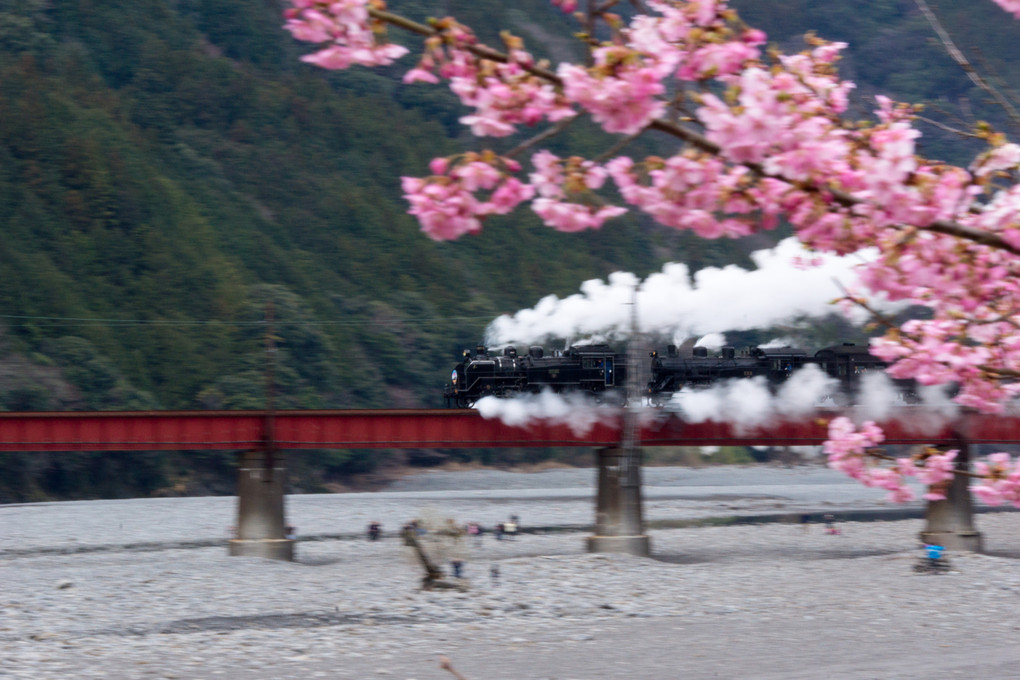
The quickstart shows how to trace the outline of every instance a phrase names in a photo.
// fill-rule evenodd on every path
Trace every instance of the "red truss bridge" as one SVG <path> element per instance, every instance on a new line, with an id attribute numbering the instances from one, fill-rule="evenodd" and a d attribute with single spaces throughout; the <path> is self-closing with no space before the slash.
<path id="1" fill-rule="evenodd" d="M 0 413 L 0 451 L 96 451 L 317 449 L 548 447 L 575 446 L 598 447 L 618 446 L 622 438 L 622 416 L 608 412 L 603 420 L 583 431 L 564 424 L 538 420 L 519 427 L 483 417 L 474 410 L 430 410 L 173 411 L 107 412 L 38 412 Z M 827 439 L 828 421 L 840 414 L 835 411 L 818 411 L 814 416 L 788 421 L 778 420 L 759 427 L 742 429 L 730 424 L 714 422 L 688 423 L 674 415 L 653 414 L 640 426 L 639 439 L 641 446 L 747 445 L 766 446 L 818 445 Z M 882 423 L 889 444 L 948 444 L 963 440 L 971 444 L 1020 442 L 1020 416 L 966 415 L 952 421 L 938 420 L 913 407 L 900 407 L 893 418 Z"/>

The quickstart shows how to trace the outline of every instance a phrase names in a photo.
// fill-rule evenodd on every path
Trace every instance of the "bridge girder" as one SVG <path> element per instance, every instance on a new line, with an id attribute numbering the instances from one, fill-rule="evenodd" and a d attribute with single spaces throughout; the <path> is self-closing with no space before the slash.
<path id="1" fill-rule="evenodd" d="M 271 447 L 278 449 L 468 448 L 514 447 L 615 446 L 620 441 L 622 420 L 618 412 L 606 411 L 604 418 L 583 432 L 564 424 L 538 420 L 525 426 L 510 426 L 498 420 L 483 418 L 474 410 L 328 410 L 319 411 L 280 411 L 270 414 L 260 411 L 26 412 L 0 414 L 0 451 L 50 451 L 247 450 Z M 827 437 L 828 422 L 840 413 L 836 411 L 818 411 L 811 417 L 748 428 L 718 422 L 688 423 L 673 415 L 649 412 L 641 424 L 639 441 L 642 446 L 758 445 L 762 446 L 820 445 Z M 952 444 L 963 439 L 972 444 L 1020 442 L 1020 417 L 969 414 L 952 421 L 939 421 L 912 407 L 902 407 L 884 424 L 888 444 Z"/>

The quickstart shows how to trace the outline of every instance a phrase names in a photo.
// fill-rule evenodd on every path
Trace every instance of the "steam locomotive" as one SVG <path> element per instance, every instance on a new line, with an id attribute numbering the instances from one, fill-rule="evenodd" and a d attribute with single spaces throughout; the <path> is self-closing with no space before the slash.
<path id="1" fill-rule="evenodd" d="M 451 382 L 446 385 L 444 395 L 447 405 L 462 408 L 468 407 L 484 396 L 507 396 L 520 393 L 537 393 L 542 391 L 586 393 L 598 400 L 624 404 L 628 365 L 626 354 L 617 353 L 607 344 L 575 345 L 564 351 L 553 351 L 548 357 L 541 346 L 531 346 L 526 355 L 519 355 L 514 347 L 505 347 L 500 355 L 492 356 L 484 346 L 479 346 L 473 351 L 465 349 L 462 361 L 452 371 Z"/>
<path id="2" fill-rule="evenodd" d="M 485 396 L 506 396 L 544 391 L 586 393 L 599 402 L 622 404 L 626 401 L 625 387 L 629 370 L 627 354 L 616 352 L 607 344 L 576 345 L 547 356 L 542 347 L 532 346 L 522 357 L 513 346 L 504 348 L 501 354 L 493 355 L 483 346 L 464 351 L 462 360 L 454 369 L 443 393 L 447 405 L 466 409 Z M 663 405 L 679 390 L 704 388 L 724 380 L 763 377 L 773 389 L 778 389 L 793 373 L 811 363 L 838 382 L 840 390 L 832 397 L 837 401 L 853 397 L 859 389 L 861 377 L 869 372 L 885 370 L 887 364 L 869 353 L 866 347 L 844 343 L 821 349 L 810 355 L 806 350 L 789 347 L 771 348 L 754 347 L 739 353 L 732 346 L 723 347 L 720 354 L 711 357 L 705 347 L 695 347 L 690 354 L 681 355 L 676 346 L 669 345 L 664 356 L 651 352 L 650 378 L 644 395 L 654 404 Z M 894 381 L 900 394 L 909 401 L 913 396 L 913 384 L 908 381 Z"/>

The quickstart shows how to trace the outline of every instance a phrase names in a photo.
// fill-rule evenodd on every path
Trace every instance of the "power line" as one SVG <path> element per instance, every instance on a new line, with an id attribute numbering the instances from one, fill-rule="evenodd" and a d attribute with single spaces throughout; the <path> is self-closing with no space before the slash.
<path id="1" fill-rule="evenodd" d="M 133 326 L 194 327 L 206 326 L 237 327 L 259 327 L 267 325 L 265 320 L 246 321 L 236 320 L 179 320 L 157 319 L 128 319 L 18 315 L 10 315 L 0 314 L 0 319 L 13 321 L 7 326 L 16 327 L 32 326 L 39 328 L 66 327 L 129 327 Z M 306 327 L 331 326 L 360 326 L 379 324 L 374 320 L 336 320 L 286 321 L 277 319 L 273 322 L 275 326 Z M 422 324 L 458 321 L 491 321 L 500 314 L 494 313 L 486 316 L 455 316 L 400 318 L 402 322 Z"/>

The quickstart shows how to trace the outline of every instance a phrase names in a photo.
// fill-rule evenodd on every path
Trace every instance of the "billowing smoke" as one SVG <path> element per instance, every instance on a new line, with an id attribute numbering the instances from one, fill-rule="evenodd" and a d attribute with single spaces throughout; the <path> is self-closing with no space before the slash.
<path id="1" fill-rule="evenodd" d="M 507 399 L 490 396 L 484 397 L 477 402 L 474 407 L 485 419 L 498 419 L 510 426 L 523 426 L 532 421 L 543 421 L 553 424 L 567 424 L 574 435 L 580 437 L 588 433 L 594 425 L 603 420 L 616 420 L 620 409 L 595 404 L 589 397 L 582 393 L 557 394 L 545 391 L 538 394 L 526 394 Z"/>
<path id="2" fill-rule="evenodd" d="M 832 301 L 854 287 L 856 276 L 852 269 L 874 257 L 867 253 L 844 257 L 822 256 L 805 251 L 796 239 L 788 238 L 773 249 L 758 251 L 750 255 L 757 268 L 749 271 L 733 265 L 699 270 L 693 277 L 685 264 L 670 263 L 641 282 L 633 273 L 612 273 L 607 280 L 588 280 L 581 285 L 579 293 L 561 299 L 555 296 L 544 297 L 532 308 L 499 317 L 490 324 L 486 332 L 486 343 L 491 346 L 540 343 L 550 338 L 580 338 L 598 334 L 611 338 L 627 337 L 632 329 L 633 303 L 636 299 L 638 328 L 642 331 L 686 337 L 768 327 L 801 316 L 822 316 L 833 311 Z"/>
<path id="3" fill-rule="evenodd" d="M 884 422 L 894 418 L 901 419 L 906 430 L 919 433 L 936 430 L 960 415 L 959 406 L 952 401 L 946 387 L 920 387 L 912 399 L 883 372 L 870 372 L 862 376 L 859 390 L 854 395 L 842 392 L 838 382 L 815 365 L 808 364 L 792 374 L 773 395 L 764 377 L 728 380 L 709 387 L 676 392 L 663 409 L 689 422 L 717 421 L 733 424 L 738 434 L 770 423 L 799 420 L 814 415 L 821 409 L 838 409 L 859 424 L 869 420 Z M 899 410 L 908 404 L 913 408 Z"/>
<path id="4" fill-rule="evenodd" d="M 727 344 L 725 335 L 721 333 L 710 333 L 697 340 L 694 347 L 704 347 L 711 352 L 716 352 L 718 351 Z M 683 343 L 681 342 L 675 342 L 678 345 Z"/>
<path id="5" fill-rule="evenodd" d="M 917 386 L 914 403 L 915 407 L 898 413 L 895 407 L 904 405 L 904 397 L 901 390 L 883 373 L 869 373 L 862 378 L 859 398 L 851 415 L 855 422 L 860 423 L 869 420 L 880 422 L 898 416 L 907 431 L 920 433 L 937 430 L 945 424 L 959 417 L 961 411 L 959 405 L 952 401 L 949 387 L 945 385 L 937 386 Z"/>
<path id="6" fill-rule="evenodd" d="M 764 377 L 727 380 L 711 386 L 680 391 L 660 410 L 647 408 L 633 402 L 628 407 L 640 410 L 641 421 L 654 420 L 666 412 L 692 423 L 711 421 L 729 423 L 739 436 L 772 423 L 802 420 L 835 408 L 859 424 L 867 420 L 885 422 L 893 418 L 901 419 L 906 430 L 919 433 L 937 430 L 959 415 L 959 406 L 953 403 L 945 387 L 921 387 L 915 396 L 920 401 L 907 410 L 898 408 L 908 404 L 904 391 L 883 373 L 871 372 L 862 377 L 859 391 L 851 396 L 841 392 L 839 383 L 814 364 L 808 364 L 795 372 L 776 390 L 771 389 Z M 585 436 L 598 422 L 617 423 L 620 413 L 620 408 L 592 402 L 591 396 L 580 393 L 561 394 L 543 392 L 539 394 L 524 394 L 510 398 L 484 397 L 474 406 L 485 419 L 498 419 L 511 426 L 523 426 L 532 421 L 568 425 L 575 436 Z"/>
<path id="7" fill-rule="evenodd" d="M 838 382 L 815 365 L 808 364 L 791 375 L 773 396 L 765 377 L 741 380 L 729 380 L 707 388 L 677 392 L 665 407 L 666 411 L 676 413 L 688 422 L 703 422 L 709 420 L 732 423 L 738 433 L 776 421 L 794 420 L 809 416 L 819 408 L 833 405 L 833 397 L 838 395 Z"/>

